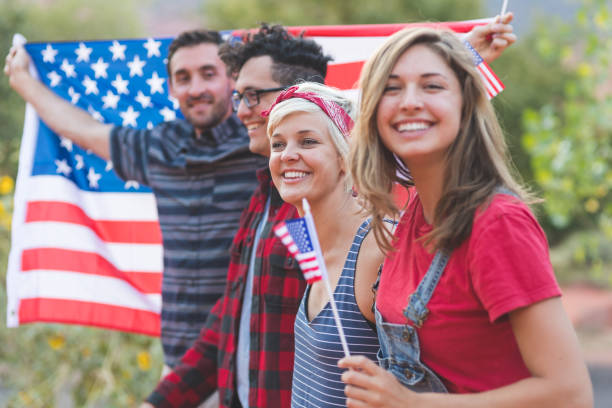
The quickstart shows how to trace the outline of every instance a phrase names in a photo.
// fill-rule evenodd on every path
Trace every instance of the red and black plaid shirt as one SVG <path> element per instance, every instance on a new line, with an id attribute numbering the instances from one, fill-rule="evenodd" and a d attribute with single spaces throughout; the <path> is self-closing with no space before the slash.
<path id="1" fill-rule="evenodd" d="M 283 202 L 271 182 L 268 169 L 258 172 L 259 185 L 241 218 L 239 230 L 232 244 L 231 257 L 224 294 L 215 305 L 199 337 L 172 372 L 163 379 L 147 400 L 157 407 L 179 407 L 196 406 L 215 390 L 219 390 L 220 407 L 232 407 L 239 406 L 236 384 L 236 353 L 243 294 L 256 230 L 261 220 L 267 199 L 270 194 L 270 205 L 268 219 L 264 227 L 256 253 L 253 284 L 253 298 L 250 323 L 249 408 L 290 407 L 294 352 L 294 321 L 306 285 L 299 267 L 272 230 L 278 222 L 297 217 L 296 208 Z"/>

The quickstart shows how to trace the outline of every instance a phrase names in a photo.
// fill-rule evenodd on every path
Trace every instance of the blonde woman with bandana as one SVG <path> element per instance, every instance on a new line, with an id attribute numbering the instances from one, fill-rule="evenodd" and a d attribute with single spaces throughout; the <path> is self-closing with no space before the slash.
<path id="1" fill-rule="evenodd" d="M 352 192 L 352 183 L 347 164 L 349 130 L 352 126 L 353 107 L 351 102 L 337 90 L 317 84 L 305 83 L 282 92 L 269 112 L 268 133 L 270 139 L 271 153 L 269 165 L 273 180 L 283 200 L 296 206 L 299 214 L 303 216 L 302 198 L 306 198 L 310 205 L 334 296 L 350 352 L 360 354 L 374 361 L 379 347 L 372 310 L 373 295 L 371 289 L 384 256 L 369 231 L 369 221 Z M 324 282 L 318 281 L 308 286 L 297 314 L 295 325 L 295 353 L 292 395 L 292 407 L 332 407 L 345 405 L 344 386 L 340 378 L 342 372 L 336 364 L 344 355 Z"/>

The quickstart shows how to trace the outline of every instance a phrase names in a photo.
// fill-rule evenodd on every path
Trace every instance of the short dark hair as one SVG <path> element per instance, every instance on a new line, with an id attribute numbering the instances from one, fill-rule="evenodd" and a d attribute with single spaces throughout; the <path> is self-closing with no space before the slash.
<path id="1" fill-rule="evenodd" d="M 219 56 L 227 66 L 230 73 L 236 75 L 247 61 L 252 58 L 262 56 L 270 56 L 273 61 L 272 78 L 282 86 L 289 86 L 302 81 L 309 81 L 323 83 L 327 72 L 327 63 L 333 58 L 323 54 L 322 47 L 313 40 L 303 38 L 303 35 L 293 37 L 286 29 L 279 25 L 269 25 L 264 22 L 256 33 L 244 35 L 243 42 L 224 43 L 219 50 Z"/>
<path id="2" fill-rule="evenodd" d="M 224 41 L 218 31 L 210 30 L 200 30 L 185 31 L 180 34 L 170 43 L 167 58 L 167 66 L 168 76 L 171 77 L 170 63 L 175 53 L 181 48 L 195 46 L 204 43 L 211 43 L 219 46 Z"/>

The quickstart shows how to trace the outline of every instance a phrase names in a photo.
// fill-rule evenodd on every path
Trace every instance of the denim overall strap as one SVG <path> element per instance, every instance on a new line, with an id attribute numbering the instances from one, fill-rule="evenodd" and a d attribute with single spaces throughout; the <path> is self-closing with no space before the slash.
<path id="1" fill-rule="evenodd" d="M 441 277 L 449 258 L 449 254 L 437 250 L 427 272 L 419 284 L 415 292 L 410 295 L 408 304 L 403 312 L 405 316 L 413 322 L 416 327 L 421 327 L 429 312 L 427 305 Z"/>
<path id="2" fill-rule="evenodd" d="M 373 299 L 371 309 L 374 314 L 375 312 L 376 297 L 380 281 L 381 275 L 384 265 L 384 260 L 379 266 L 376 280 L 372 286 L 371 290 L 373 294 Z M 391 230 L 392 234 L 394 232 L 396 227 L 397 227 L 398 223 L 397 221 L 386 218 L 384 218 L 383 221 L 392 225 Z"/>
<path id="3" fill-rule="evenodd" d="M 446 393 L 447 389 L 435 372 L 420 361 L 420 343 L 416 328 L 407 324 L 397 324 L 385 322 L 378 309 L 375 309 L 375 315 L 378 337 L 380 345 L 377 356 L 380 366 L 391 373 L 405 386 L 416 392 L 435 392 Z"/>
<path id="4" fill-rule="evenodd" d="M 429 312 L 427 306 L 448 262 L 450 255 L 439 251 L 435 255 L 426 273 L 414 292 L 409 298 L 408 304 L 403 312 L 405 316 L 414 323 L 414 327 L 409 324 L 396 324 L 385 322 L 379 311 L 375 308 L 375 315 L 380 345 L 380 349 L 377 356 L 381 367 L 389 371 L 405 386 L 416 392 L 447 392 L 446 386 L 433 370 L 420 361 L 420 345 L 417 327 L 421 327 Z M 504 187 L 500 186 L 495 189 L 495 194 L 507 194 L 519 198 L 515 193 Z"/>
<path id="5" fill-rule="evenodd" d="M 415 292 L 410 295 L 408 304 L 403 312 L 406 317 L 413 322 L 415 326 L 420 328 L 424 322 L 429 311 L 427 305 L 441 277 L 443 271 L 449 259 L 450 255 L 441 251 L 437 251 L 427 272 L 419 284 Z M 495 188 L 495 194 L 507 194 L 519 199 L 519 196 L 505 186 L 500 185 Z"/>
<path id="6" fill-rule="evenodd" d="M 495 188 L 495 194 L 503 194 L 510 195 L 516 198 L 520 198 L 517 194 L 506 187 L 500 185 Z"/>
<path id="7" fill-rule="evenodd" d="M 375 314 L 380 344 L 380 349 L 377 356 L 381 367 L 389 371 L 405 386 L 416 392 L 447 392 L 445 385 L 431 369 L 421 362 L 419 337 L 416 328 L 421 327 L 429 312 L 427 305 L 437 286 L 451 255 L 441 251 L 437 251 L 425 275 L 415 290 L 409 298 L 408 304 L 403 312 L 405 316 L 414 323 L 414 327 L 409 324 L 396 324 L 384 322 L 379 310 L 375 310 Z"/>

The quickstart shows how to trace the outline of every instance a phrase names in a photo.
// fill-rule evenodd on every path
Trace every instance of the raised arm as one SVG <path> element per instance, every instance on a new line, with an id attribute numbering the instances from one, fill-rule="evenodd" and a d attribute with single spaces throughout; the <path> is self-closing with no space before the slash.
<path id="1" fill-rule="evenodd" d="M 74 106 L 54 93 L 38 80 L 30 75 L 29 70 L 30 59 L 22 45 L 11 48 L 6 58 L 4 73 L 8 76 L 10 86 L 27 102 L 33 106 L 43 121 L 56 133 L 71 140 L 83 148 L 88 149 L 106 160 L 110 160 L 110 133 L 112 125 L 100 123 L 85 111 Z"/>
<path id="2" fill-rule="evenodd" d="M 490 63 L 500 56 L 504 50 L 515 42 L 517 38 L 513 32 L 513 28 L 510 24 L 513 19 L 513 13 L 509 12 L 502 16 L 497 16 L 494 22 L 481 26 L 476 26 L 467 34 L 465 38 L 487 63 Z"/>

